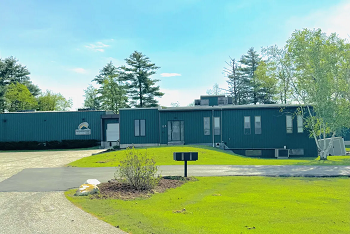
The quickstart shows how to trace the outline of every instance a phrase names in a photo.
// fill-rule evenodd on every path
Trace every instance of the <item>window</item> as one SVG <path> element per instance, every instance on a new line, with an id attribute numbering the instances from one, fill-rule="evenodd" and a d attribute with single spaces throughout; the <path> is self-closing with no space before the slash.
<path id="1" fill-rule="evenodd" d="M 302 115 L 298 115 L 297 118 L 297 132 L 299 133 L 303 133 L 303 117 Z"/>
<path id="2" fill-rule="evenodd" d="M 209 99 L 201 99 L 200 104 L 202 106 L 209 106 Z"/>
<path id="3" fill-rule="evenodd" d="M 245 156 L 262 156 L 262 150 L 245 150 Z"/>
<path id="4" fill-rule="evenodd" d="M 261 132 L 261 116 L 255 116 L 255 134 L 261 134 L 262 130 Z"/>
<path id="5" fill-rule="evenodd" d="M 210 117 L 204 117 L 204 135 L 210 135 Z"/>
<path id="6" fill-rule="evenodd" d="M 135 136 L 145 136 L 145 120 L 135 120 Z"/>
<path id="7" fill-rule="evenodd" d="M 214 135 L 220 135 L 220 117 L 214 117 Z"/>
<path id="8" fill-rule="evenodd" d="M 293 127 L 292 116 L 290 115 L 286 115 L 286 132 L 289 133 L 293 133 Z"/>
<path id="9" fill-rule="evenodd" d="M 246 135 L 250 135 L 251 133 L 251 127 L 250 120 L 250 116 L 244 116 L 244 134 Z"/>

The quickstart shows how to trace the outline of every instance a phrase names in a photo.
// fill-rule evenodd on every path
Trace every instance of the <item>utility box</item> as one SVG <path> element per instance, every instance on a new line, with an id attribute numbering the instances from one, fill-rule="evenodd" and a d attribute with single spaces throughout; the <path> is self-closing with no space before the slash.
<path id="1" fill-rule="evenodd" d="M 197 161 L 198 159 L 198 152 L 174 152 L 173 155 L 173 159 L 176 161 Z"/>
<path id="2" fill-rule="evenodd" d="M 333 156 L 345 156 L 346 154 L 345 146 L 344 141 L 345 140 L 341 137 L 334 137 L 333 144 L 329 151 L 329 154 Z M 320 145 L 321 148 L 325 147 L 324 146 L 324 141 L 323 139 L 319 139 L 318 141 Z M 326 138 L 326 148 L 329 146 L 331 139 L 332 138 Z"/>

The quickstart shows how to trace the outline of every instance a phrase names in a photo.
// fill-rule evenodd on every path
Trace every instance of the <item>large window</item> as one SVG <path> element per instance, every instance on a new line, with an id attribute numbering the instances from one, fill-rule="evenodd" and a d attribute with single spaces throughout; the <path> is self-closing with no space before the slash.
<path id="1" fill-rule="evenodd" d="M 214 117 L 214 135 L 220 135 L 220 117 Z"/>
<path id="2" fill-rule="evenodd" d="M 297 132 L 299 133 L 303 133 L 303 117 L 302 115 L 298 115 L 297 118 Z"/>
<path id="3" fill-rule="evenodd" d="M 139 120 L 135 120 L 135 136 L 145 136 L 145 120 L 143 119 Z"/>
<path id="4" fill-rule="evenodd" d="M 247 135 L 251 134 L 251 127 L 250 116 L 244 116 L 244 134 Z"/>
<path id="5" fill-rule="evenodd" d="M 292 116 L 290 115 L 286 115 L 286 132 L 289 133 L 293 133 L 293 127 Z"/>
<path id="6" fill-rule="evenodd" d="M 210 135 L 210 117 L 204 117 L 204 135 Z"/>
<path id="7" fill-rule="evenodd" d="M 261 129 L 261 116 L 255 116 L 255 134 L 261 134 L 262 130 Z"/>

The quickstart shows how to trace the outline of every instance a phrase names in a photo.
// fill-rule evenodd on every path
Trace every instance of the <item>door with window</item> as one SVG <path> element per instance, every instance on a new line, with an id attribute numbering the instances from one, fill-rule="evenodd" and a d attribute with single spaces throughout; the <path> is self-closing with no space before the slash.
<path id="1" fill-rule="evenodd" d="M 175 142 L 184 141 L 184 121 L 168 121 L 168 142 Z"/>

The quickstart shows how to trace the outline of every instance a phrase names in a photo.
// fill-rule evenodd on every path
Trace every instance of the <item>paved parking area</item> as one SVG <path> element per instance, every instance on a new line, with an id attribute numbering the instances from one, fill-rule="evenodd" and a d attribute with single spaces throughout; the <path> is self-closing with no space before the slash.
<path id="1" fill-rule="evenodd" d="M 56 233 L 124 233 L 124 232 L 100 220 L 76 207 L 67 200 L 62 192 L 0 192 L 0 233 L 9 234 L 18 234 L 43 233 L 47 234 Z M 50 151 L 28 152 L 0 152 L 0 182 L 5 180 L 10 177 L 27 168 L 45 168 L 62 167 L 70 162 L 89 155 L 102 151 L 100 150 L 84 150 L 80 151 Z M 38 185 L 41 182 L 37 181 Z"/>

